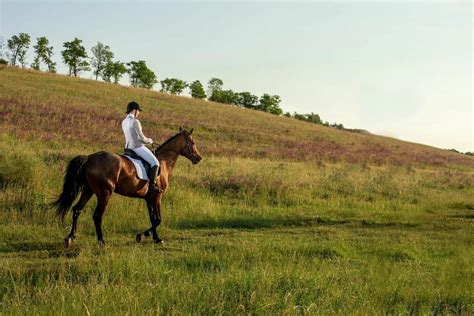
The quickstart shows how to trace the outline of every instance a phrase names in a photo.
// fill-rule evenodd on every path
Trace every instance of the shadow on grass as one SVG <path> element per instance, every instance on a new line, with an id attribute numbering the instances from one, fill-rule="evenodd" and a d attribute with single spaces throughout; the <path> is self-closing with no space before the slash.
<path id="1" fill-rule="evenodd" d="M 265 228 L 290 227 L 332 226 L 337 225 L 352 226 L 360 226 L 370 228 L 412 228 L 420 226 L 420 223 L 398 222 L 377 222 L 372 220 L 344 219 L 334 219 L 322 217 L 276 217 L 272 218 L 252 217 L 243 217 L 239 218 L 222 219 L 218 220 L 209 218 L 197 219 L 177 222 L 174 226 L 179 229 L 258 229 Z"/>
<path id="2" fill-rule="evenodd" d="M 474 219 L 474 214 L 462 214 L 458 215 L 453 215 L 450 217 L 454 218 L 458 218 L 472 220 Z"/>
<path id="3" fill-rule="evenodd" d="M 251 217 L 243 217 L 239 218 L 233 218 L 220 220 L 210 219 L 208 218 L 178 222 L 175 226 L 180 229 L 209 229 L 213 228 L 242 229 L 256 229 L 263 228 L 286 227 L 290 226 L 297 227 L 307 227 L 319 224 L 330 225 L 338 225 L 351 223 L 349 220 L 344 220 L 332 219 L 317 217 L 303 217 L 285 218 L 281 217 L 273 218 Z"/>
<path id="4" fill-rule="evenodd" d="M 1 246 L 0 247 L 0 253 L 18 253 L 19 256 L 27 256 L 35 254 L 35 258 L 38 253 L 40 253 L 46 258 L 57 258 L 62 257 L 69 258 L 73 258 L 77 257 L 80 253 L 80 249 L 74 248 L 66 250 L 63 243 L 59 242 L 14 242 L 12 243 L 7 243 Z"/>
<path id="5" fill-rule="evenodd" d="M 362 220 L 361 223 L 362 226 L 371 227 L 379 227 L 383 228 L 388 227 L 409 228 L 416 227 L 420 226 L 420 223 L 397 222 L 378 222 L 371 220 Z"/>

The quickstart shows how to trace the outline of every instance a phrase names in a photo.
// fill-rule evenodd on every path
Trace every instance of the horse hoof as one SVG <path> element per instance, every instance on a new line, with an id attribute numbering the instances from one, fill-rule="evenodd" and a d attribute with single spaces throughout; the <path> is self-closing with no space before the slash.
<path id="1" fill-rule="evenodd" d="M 72 238 L 66 238 L 64 241 L 65 248 L 69 248 L 71 246 L 72 242 Z"/>
<path id="2" fill-rule="evenodd" d="M 105 247 L 105 242 L 103 240 L 99 240 L 99 242 L 98 242 L 100 247 Z"/>
<path id="3" fill-rule="evenodd" d="M 148 231 L 146 231 L 143 233 L 145 237 L 149 237 L 150 236 L 150 232 Z"/>
<path id="4" fill-rule="evenodd" d="M 162 244 L 164 244 L 163 240 L 159 239 L 155 239 L 154 242 L 156 244 L 164 245 Z"/>
<path id="5" fill-rule="evenodd" d="M 136 242 L 139 243 L 141 242 L 142 236 L 141 235 L 143 234 L 139 233 L 136 235 Z"/>

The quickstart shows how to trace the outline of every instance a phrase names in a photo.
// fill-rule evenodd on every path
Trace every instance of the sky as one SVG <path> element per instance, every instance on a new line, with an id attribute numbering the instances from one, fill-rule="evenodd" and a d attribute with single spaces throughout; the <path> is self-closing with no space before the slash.
<path id="1" fill-rule="evenodd" d="M 443 148 L 454 148 L 461 151 L 474 151 L 472 94 L 473 90 L 472 5 L 470 1 L 339 1 L 159 1 L 14 1 L 0 0 L 0 34 L 5 40 L 20 32 L 30 33 L 32 39 L 45 35 L 53 45 L 59 73 L 67 72 L 59 57 L 63 42 L 79 37 L 88 51 L 99 41 L 111 47 L 116 59 L 123 61 L 144 60 L 160 79 L 174 77 L 189 81 L 199 80 L 205 84 L 212 76 L 224 80 L 224 88 L 236 91 L 249 91 L 257 95 L 266 93 L 279 95 L 282 99 L 281 107 L 287 112 L 318 113 L 324 121 L 340 123 L 347 127 L 365 129 L 373 133 Z M 92 78 L 92 73 L 82 73 L 81 77 Z M 33 52 L 30 48 L 29 61 L 33 60 Z M 129 83 L 126 76 L 122 83 Z"/>

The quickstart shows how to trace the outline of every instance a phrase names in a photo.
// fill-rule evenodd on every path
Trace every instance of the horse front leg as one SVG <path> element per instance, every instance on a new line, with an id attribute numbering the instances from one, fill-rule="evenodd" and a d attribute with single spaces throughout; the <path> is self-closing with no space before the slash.
<path id="1" fill-rule="evenodd" d="M 140 243 L 142 238 L 142 234 L 146 237 L 150 237 L 150 232 L 153 236 L 153 239 L 155 243 L 162 243 L 162 241 L 159 237 L 157 231 L 157 227 L 160 225 L 161 221 L 161 208 L 160 201 L 158 200 L 156 201 L 147 201 L 147 207 L 151 224 L 151 227 L 143 232 L 136 235 L 136 242 Z"/>
<path id="2" fill-rule="evenodd" d="M 159 200 L 155 205 L 153 209 L 154 211 L 153 215 L 154 219 L 154 223 L 153 221 L 152 226 L 153 239 L 155 243 L 163 244 L 161 243 L 163 243 L 162 239 L 159 238 L 157 231 L 157 229 L 161 222 L 161 204 Z"/>

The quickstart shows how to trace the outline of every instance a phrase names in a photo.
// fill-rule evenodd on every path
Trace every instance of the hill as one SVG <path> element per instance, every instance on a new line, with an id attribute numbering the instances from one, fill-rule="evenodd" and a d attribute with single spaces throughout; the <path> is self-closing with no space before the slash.
<path id="1" fill-rule="evenodd" d="M 206 314 L 362 314 L 474 314 L 474 284 L 472 280 L 472 263 L 474 259 L 474 158 L 457 153 L 389 138 L 348 132 L 236 107 L 92 81 L 11 68 L 2 68 L 0 76 L 0 314 Z M 162 221 L 158 231 L 165 244 L 157 246 L 148 240 L 136 245 L 135 234 L 150 226 L 144 201 L 112 195 L 102 226 L 107 247 L 98 247 L 91 217 L 96 201 L 92 198 L 79 219 L 78 235 L 70 249 L 64 249 L 63 240 L 70 227 L 70 214 L 62 224 L 54 219 L 50 203 L 60 191 L 65 168 L 72 157 L 100 150 L 122 152 L 123 138 L 120 126 L 125 106 L 131 100 L 139 101 L 145 110 L 141 118 L 146 135 L 160 141 L 177 132 L 179 125 L 196 128 L 193 136 L 204 159 L 197 166 L 180 157 L 170 179 L 170 187 L 163 199 Z"/>
<path id="2" fill-rule="evenodd" d="M 0 72 L 1 132 L 9 134 L 14 134 L 23 139 L 35 139 L 39 141 L 54 142 L 60 139 L 94 147 L 106 147 L 111 150 L 121 150 L 123 139 L 120 123 L 124 116 L 124 109 L 129 100 L 135 100 L 142 104 L 145 111 L 141 118 L 146 133 L 157 140 L 164 140 L 175 132 L 178 126 L 195 127 L 202 152 L 209 156 L 263 158 L 293 161 L 342 161 L 361 164 L 426 165 L 448 166 L 459 165 L 474 167 L 474 158 L 448 151 L 380 136 L 352 133 L 257 111 L 216 103 L 197 100 L 146 90 L 131 88 L 88 80 L 4 67 Z"/>

